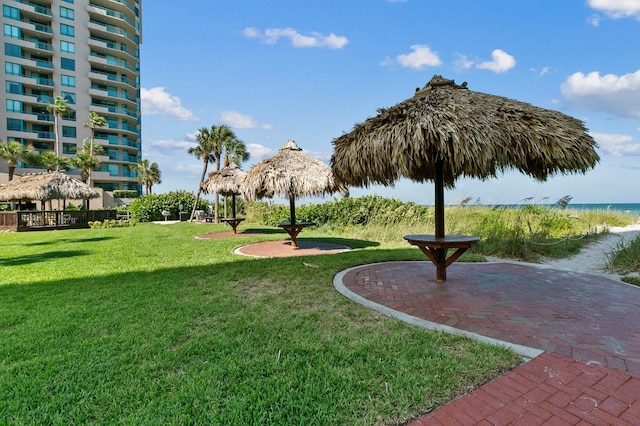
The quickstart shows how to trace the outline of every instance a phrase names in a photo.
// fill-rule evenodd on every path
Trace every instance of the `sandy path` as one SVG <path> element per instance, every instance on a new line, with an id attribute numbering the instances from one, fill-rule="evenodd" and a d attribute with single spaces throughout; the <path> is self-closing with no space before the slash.
<path id="1" fill-rule="evenodd" d="M 595 273 L 601 273 L 614 276 L 618 279 L 618 274 L 608 274 L 606 270 L 606 264 L 608 259 L 608 255 L 622 244 L 627 243 L 640 236 L 640 222 L 632 225 L 624 227 L 611 227 L 608 234 L 599 241 L 584 248 L 577 254 L 567 258 L 561 259 L 543 259 L 544 265 L 555 268 Z"/>

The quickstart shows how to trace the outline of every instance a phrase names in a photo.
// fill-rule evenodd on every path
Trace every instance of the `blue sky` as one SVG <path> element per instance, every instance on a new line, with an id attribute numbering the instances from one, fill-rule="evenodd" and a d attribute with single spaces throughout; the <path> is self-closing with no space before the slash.
<path id="1" fill-rule="evenodd" d="M 175 2 L 148 1 L 143 4 L 143 40 L 141 55 L 143 157 L 159 164 L 163 183 L 154 186 L 154 192 L 196 191 L 203 163 L 187 153 L 199 128 L 227 124 L 248 147 L 252 158 L 241 167 L 245 170 L 276 153 L 288 139 L 294 139 L 305 153 L 328 162 L 333 149 L 331 141 L 383 108 L 408 99 L 435 74 L 467 84 L 471 90 L 503 96 L 563 112 L 584 121 L 599 146 L 600 163 L 585 175 L 557 176 L 542 184 L 514 171 L 490 180 L 462 179 L 444 195 L 447 204 L 456 204 L 466 196 L 482 203 L 517 203 L 526 197 L 550 203 L 571 194 L 574 203 L 640 202 L 640 0 L 276 0 L 190 0 L 177 7 Z M 393 187 L 351 188 L 351 195 L 376 194 L 424 204 L 433 204 L 433 184 L 401 180 Z"/>

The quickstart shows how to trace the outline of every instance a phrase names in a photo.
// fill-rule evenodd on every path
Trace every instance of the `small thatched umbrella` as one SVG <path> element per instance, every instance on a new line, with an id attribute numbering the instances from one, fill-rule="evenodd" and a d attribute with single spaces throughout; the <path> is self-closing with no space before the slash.
<path id="1" fill-rule="evenodd" d="M 352 131 L 335 139 L 331 166 L 338 177 L 350 185 L 367 186 L 372 183 L 391 185 L 401 176 L 417 182 L 433 181 L 435 185 L 435 238 L 444 238 L 444 187 L 453 188 L 455 180 L 461 176 L 484 179 L 496 176 L 498 172 L 514 169 L 541 181 L 556 173 L 586 172 L 599 161 L 594 140 L 588 135 L 582 122 L 559 112 L 540 108 L 515 100 L 468 90 L 465 83 L 459 85 L 435 75 L 429 83 L 412 97 L 390 108 L 380 110 L 378 115 L 356 125 Z"/>
<path id="2" fill-rule="evenodd" d="M 0 187 L 0 200 L 15 201 L 41 200 L 43 210 L 45 201 L 56 199 L 89 199 L 99 197 L 99 194 L 86 184 L 77 179 L 58 171 L 30 174 L 16 178 L 4 185 Z"/>
<path id="3" fill-rule="evenodd" d="M 346 196 L 349 192 L 341 180 L 336 178 L 329 166 L 317 159 L 308 156 L 303 153 L 294 140 L 288 140 L 276 155 L 253 166 L 247 173 L 244 180 L 242 192 L 247 200 L 257 200 L 265 197 L 270 198 L 276 196 L 290 199 L 290 222 L 283 227 L 292 236 L 292 247 L 296 246 L 296 237 L 301 228 L 297 226 L 295 214 L 295 198 L 339 192 Z"/>
<path id="4" fill-rule="evenodd" d="M 223 169 L 209 173 L 208 178 L 202 183 L 201 188 L 204 193 L 210 194 L 217 193 L 226 196 L 232 195 L 232 218 L 236 219 L 236 203 L 235 196 L 241 194 L 241 186 L 246 173 L 234 164 L 230 165 L 232 166 L 224 167 Z"/>

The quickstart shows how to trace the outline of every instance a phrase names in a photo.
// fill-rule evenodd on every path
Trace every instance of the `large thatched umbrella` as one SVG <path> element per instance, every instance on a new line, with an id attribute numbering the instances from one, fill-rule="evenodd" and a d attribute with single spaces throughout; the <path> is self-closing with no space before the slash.
<path id="1" fill-rule="evenodd" d="M 0 186 L 0 200 L 13 201 L 19 201 L 40 200 L 44 208 L 45 201 L 56 199 L 89 199 L 99 197 L 99 194 L 86 184 L 77 179 L 58 171 L 51 172 L 28 174 L 16 178 L 4 185 Z"/>
<path id="2" fill-rule="evenodd" d="M 557 173 L 587 172 L 599 161 L 594 140 L 588 135 L 582 122 L 559 112 L 540 108 L 515 100 L 468 90 L 465 82 L 461 85 L 435 75 L 430 82 L 410 98 L 390 108 L 380 110 L 378 115 L 356 125 L 352 131 L 335 139 L 331 166 L 338 177 L 350 185 L 365 186 L 374 183 L 391 185 L 401 176 L 417 182 L 433 181 L 435 185 L 435 238 L 444 238 L 444 187 L 453 188 L 456 180 L 460 176 L 484 179 L 495 176 L 500 172 L 511 169 L 518 170 L 541 181 Z"/>
<path id="3" fill-rule="evenodd" d="M 299 197 L 312 196 L 338 192 L 348 196 L 348 190 L 342 181 L 336 178 L 329 166 L 317 159 L 308 156 L 303 153 L 294 140 L 288 140 L 276 155 L 255 165 L 247 172 L 243 184 L 242 192 L 247 200 L 257 200 L 265 197 L 269 198 L 276 196 L 290 199 L 290 222 L 283 227 L 292 236 L 292 247 L 296 246 L 295 238 L 300 230 L 295 218 L 295 199 Z"/>
<path id="4" fill-rule="evenodd" d="M 230 165 L 232 166 L 224 167 L 223 169 L 209 173 L 208 178 L 202 183 L 201 188 L 204 193 L 211 194 L 217 193 L 226 196 L 232 195 L 232 218 L 236 219 L 236 209 L 235 196 L 242 194 L 241 187 L 246 173 L 234 164 Z"/>

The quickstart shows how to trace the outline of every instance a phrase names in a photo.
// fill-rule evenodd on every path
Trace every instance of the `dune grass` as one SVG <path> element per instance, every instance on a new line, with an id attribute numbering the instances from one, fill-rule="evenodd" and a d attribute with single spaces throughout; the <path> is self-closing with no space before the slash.
<path id="1" fill-rule="evenodd" d="M 373 241 L 332 239 L 360 249 L 338 255 L 271 259 L 256 259 L 231 254 L 235 246 L 266 239 L 286 239 L 281 232 L 221 239 L 195 240 L 194 235 L 228 229 L 225 225 L 185 223 L 169 225 L 143 224 L 122 228 L 0 234 L 0 418 L 12 425 L 53 424 L 344 424 L 399 424 L 465 393 L 520 363 L 520 359 L 505 348 L 494 347 L 464 338 L 415 328 L 371 311 L 339 295 L 332 287 L 332 278 L 338 271 L 360 264 L 390 260 L 425 259 L 418 249 L 393 247 Z M 332 237 L 309 229 L 300 237 Z M 305 267 L 303 262 L 312 263 L 318 268 Z"/>

